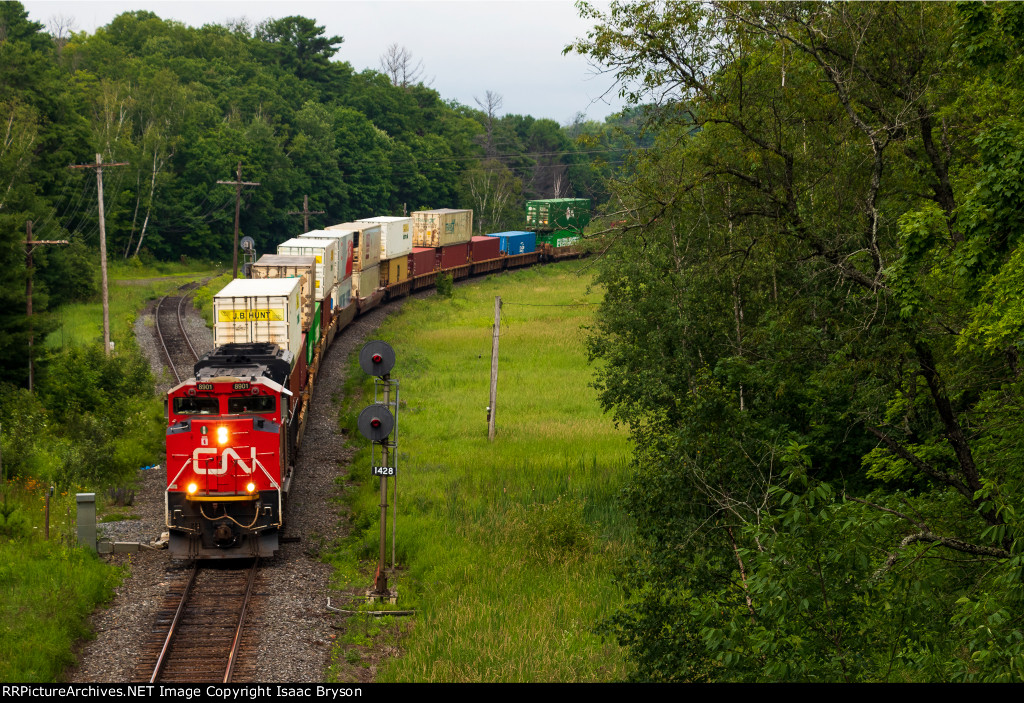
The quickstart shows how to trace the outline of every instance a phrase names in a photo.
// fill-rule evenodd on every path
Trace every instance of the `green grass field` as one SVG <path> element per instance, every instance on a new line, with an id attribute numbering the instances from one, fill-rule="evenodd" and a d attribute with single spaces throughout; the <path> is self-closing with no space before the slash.
<path id="1" fill-rule="evenodd" d="M 577 275 L 578 261 L 495 276 L 456 287 L 453 298 L 434 297 L 412 301 L 385 322 L 377 337 L 393 345 L 398 359 L 392 374 L 400 381 L 398 492 L 398 608 L 418 610 L 411 626 L 395 627 L 402 655 L 381 665 L 377 681 L 620 681 L 627 672 L 621 650 L 593 633 L 596 622 L 619 604 L 621 597 L 611 575 L 631 532 L 628 519 L 615 504 L 615 496 L 625 476 L 629 453 L 626 435 L 599 409 L 582 340 L 601 292 L 589 291 L 590 277 Z M 353 537 L 335 556 L 341 585 L 370 584 L 364 567 L 376 563 L 379 529 L 379 480 L 370 477 L 369 451 L 362 451 L 351 468 L 359 485 L 348 495 L 353 509 Z M 495 443 L 487 442 L 487 424 L 494 297 L 503 298 Z M 356 444 L 367 444 L 355 429 L 354 417 L 374 396 L 366 376 L 354 365 L 348 397 L 361 386 L 368 394 L 352 403 L 342 421 Z M 359 636 L 341 636 L 333 676 L 343 681 L 358 660 Z"/>
<path id="2" fill-rule="evenodd" d="M 171 293 L 184 284 L 219 274 L 207 262 L 194 262 L 187 264 L 163 264 L 149 266 L 113 263 L 108 267 L 111 339 L 116 339 L 132 333 L 132 327 L 137 315 L 145 306 L 147 302 Z M 98 295 L 95 301 L 67 304 L 50 313 L 56 320 L 58 327 L 46 337 L 46 346 L 54 350 L 75 344 L 102 343 L 102 302 Z"/>
<path id="3" fill-rule="evenodd" d="M 50 500 L 50 541 L 42 539 L 45 532 L 44 510 L 46 486 L 30 478 L 24 481 L 6 481 L 0 496 L 0 683 L 56 682 L 62 680 L 66 668 L 75 663 L 75 649 L 81 639 L 89 635 L 88 617 L 96 606 L 112 597 L 114 588 L 121 579 L 121 570 L 110 566 L 85 549 L 76 547 L 75 496 L 67 492 L 57 494 Z"/>

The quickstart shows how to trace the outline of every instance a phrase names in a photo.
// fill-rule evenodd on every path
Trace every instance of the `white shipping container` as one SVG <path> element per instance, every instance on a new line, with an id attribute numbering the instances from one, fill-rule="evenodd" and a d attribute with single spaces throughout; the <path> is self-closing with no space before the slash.
<path id="1" fill-rule="evenodd" d="M 315 256 L 304 256 L 265 254 L 256 262 L 252 266 L 250 270 L 250 279 L 298 278 L 301 280 L 300 299 L 302 306 L 302 321 L 303 329 L 308 330 L 310 326 L 315 305 L 313 284 L 314 280 Z"/>
<path id="2" fill-rule="evenodd" d="M 278 254 L 289 255 L 311 255 L 316 257 L 316 268 L 314 285 L 316 301 L 322 301 L 325 295 L 329 295 L 337 282 L 337 240 L 333 239 L 294 238 L 278 245 Z"/>
<path id="3" fill-rule="evenodd" d="M 339 311 L 348 305 L 351 300 L 353 283 L 353 277 L 349 277 L 341 282 L 335 289 L 334 294 L 334 308 L 335 312 Z"/>
<path id="4" fill-rule="evenodd" d="M 355 297 L 364 298 L 370 296 L 379 286 L 379 265 L 366 269 L 362 270 L 353 274 L 352 279 L 352 295 Z"/>
<path id="5" fill-rule="evenodd" d="M 412 212 L 413 230 L 413 247 L 437 247 L 466 242 L 472 238 L 473 222 L 473 210 L 443 208 L 435 210 L 419 211 Z"/>
<path id="6" fill-rule="evenodd" d="M 278 279 L 235 279 L 213 297 L 214 344 L 220 346 L 231 343 L 271 342 L 293 352 L 297 357 L 302 348 L 303 339 L 300 278 Z"/>
<path id="7" fill-rule="evenodd" d="M 360 270 L 365 266 L 374 266 L 380 261 L 381 235 L 381 228 L 379 224 L 372 224 L 364 222 L 348 222 L 327 227 L 328 230 L 352 230 L 356 232 L 353 259 L 353 271 Z"/>
<path id="8" fill-rule="evenodd" d="M 299 235 L 299 239 L 332 239 L 337 240 L 338 244 L 336 261 L 337 265 L 336 280 L 340 281 L 352 275 L 353 267 L 353 253 L 354 240 L 357 234 L 357 230 L 315 230 Z"/>
<path id="9" fill-rule="evenodd" d="M 389 260 L 406 256 L 411 252 L 413 245 L 413 232 L 412 217 L 379 216 L 378 217 L 366 218 L 356 221 L 362 223 L 379 224 L 381 228 L 381 260 Z"/>

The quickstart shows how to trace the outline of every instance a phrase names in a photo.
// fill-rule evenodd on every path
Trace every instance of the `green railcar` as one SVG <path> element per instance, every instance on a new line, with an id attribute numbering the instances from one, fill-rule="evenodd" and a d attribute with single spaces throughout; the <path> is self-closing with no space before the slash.
<path id="1" fill-rule="evenodd" d="M 315 310 L 311 326 L 307 333 L 306 346 L 306 352 L 307 364 L 311 364 L 315 355 L 316 350 L 316 346 L 320 338 L 321 316 L 321 302 L 317 302 L 315 306 Z"/>
<path id="2" fill-rule="evenodd" d="M 526 201 L 526 217 L 527 227 L 539 231 L 573 230 L 578 235 L 590 221 L 590 203 L 589 199 L 562 198 L 558 199 L 534 200 Z"/>
<path id="3" fill-rule="evenodd" d="M 569 246 L 581 242 L 581 237 L 579 232 L 571 230 L 559 230 L 550 233 L 538 234 L 537 239 L 538 245 L 541 243 L 547 244 L 553 247 L 558 247 Z"/>

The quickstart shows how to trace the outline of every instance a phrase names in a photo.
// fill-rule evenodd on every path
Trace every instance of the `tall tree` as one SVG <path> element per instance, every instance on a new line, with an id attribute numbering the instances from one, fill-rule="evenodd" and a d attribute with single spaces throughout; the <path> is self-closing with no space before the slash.
<path id="1" fill-rule="evenodd" d="M 634 652 L 640 677 L 663 680 L 846 680 L 1019 679 L 1024 677 L 1024 650 L 1018 638 L 1022 612 L 1021 444 L 1011 428 L 1023 420 L 1016 349 L 1020 317 L 997 312 L 1019 277 L 1020 190 L 1015 184 L 1022 125 L 996 93 L 1020 90 L 998 82 L 1020 70 L 1019 7 L 870 3 L 722 3 L 613 4 L 607 14 L 583 7 L 599 24 L 576 48 L 615 72 L 626 98 L 656 104 L 657 145 L 634 156 L 635 175 L 612 186 L 616 207 L 599 278 L 608 291 L 590 347 L 605 363 L 599 382 L 603 402 L 635 433 L 637 473 L 625 497 L 644 542 L 624 582 L 632 598 L 608 626 Z"/>

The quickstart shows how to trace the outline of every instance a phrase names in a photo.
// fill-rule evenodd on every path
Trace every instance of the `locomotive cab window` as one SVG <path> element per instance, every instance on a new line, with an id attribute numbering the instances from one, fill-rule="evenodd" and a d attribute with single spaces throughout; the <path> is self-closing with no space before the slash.
<path id="1" fill-rule="evenodd" d="M 186 414 L 215 415 L 219 414 L 219 404 L 217 398 L 197 397 L 179 397 L 173 399 L 173 410 L 175 414 Z"/>
<path id="2" fill-rule="evenodd" d="M 272 413 L 276 411 L 276 404 L 274 396 L 247 396 L 245 397 L 228 398 L 228 414 L 261 414 Z"/>

